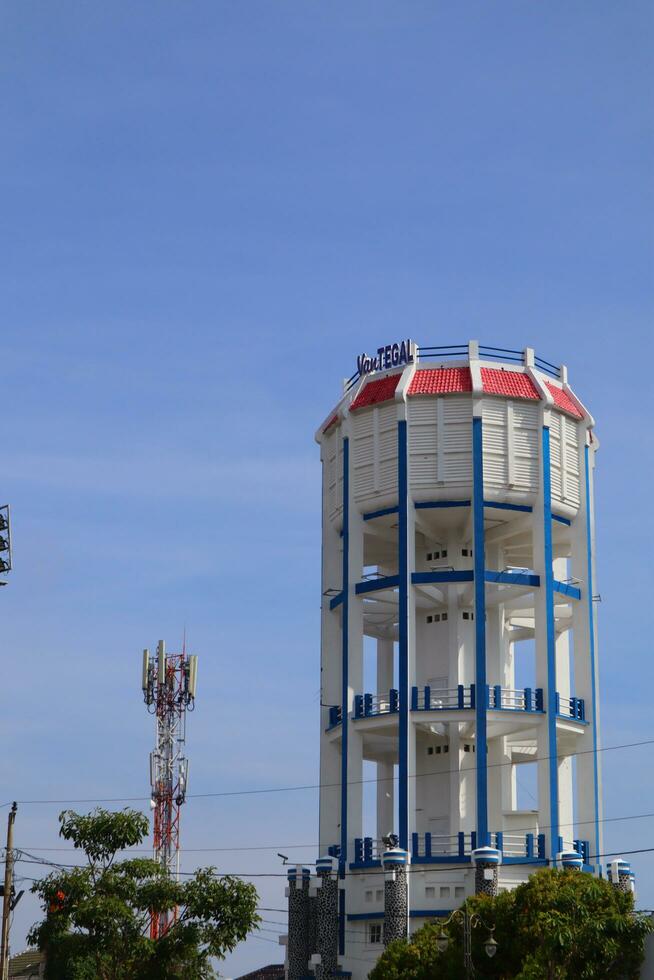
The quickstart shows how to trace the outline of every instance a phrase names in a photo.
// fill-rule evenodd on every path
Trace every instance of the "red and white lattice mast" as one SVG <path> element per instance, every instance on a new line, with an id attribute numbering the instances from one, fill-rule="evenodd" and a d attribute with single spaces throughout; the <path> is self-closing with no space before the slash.
<path id="1" fill-rule="evenodd" d="M 151 659 L 148 649 L 143 652 L 142 686 L 145 702 L 156 721 L 156 746 L 150 757 L 150 777 L 152 790 L 154 859 L 173 876 L 179 878 L 180 840 L 180 808 L 185 801 L 188 782 L 188 762 L 184 754 L 187 710 L 193 710 L 197 683 L 197 656 L 187 656 L 185 648 L 181 654 L 166 654 L 164 641 L 159 641 L 155 658 Z M 155 939 L 165 934 L 174 919 L 174 913 L 163 913 L 152 918 L 151 937 Z"/>

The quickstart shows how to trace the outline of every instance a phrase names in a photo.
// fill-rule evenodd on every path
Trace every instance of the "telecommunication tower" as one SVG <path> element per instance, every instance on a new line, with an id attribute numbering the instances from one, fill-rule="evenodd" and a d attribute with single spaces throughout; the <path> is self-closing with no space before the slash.
<path id="1" fill-rule="evenodd" d="M 187 710 L 193 710 L 197 683 L 197 656 L 187 656 L 185 650 L 180 654 L 167 654 L 164 641 L 158 641 L 156 657 L 152 658 L 148 649 L 143 650 L 142 687 L 148 711 L 156 717 L 156 746 L 150 757 L 150 778 L 152 791 L 154 859 L 171 874 L 179 876 L 180 840 L 180 808 L 185 801 L 188 782 L 188 762 L 184 754 Z M 165 913 L 157 917 L 153 916 L 151 932 L 152 939 L 164 935 L 171 923 L 171 916 Z"/>

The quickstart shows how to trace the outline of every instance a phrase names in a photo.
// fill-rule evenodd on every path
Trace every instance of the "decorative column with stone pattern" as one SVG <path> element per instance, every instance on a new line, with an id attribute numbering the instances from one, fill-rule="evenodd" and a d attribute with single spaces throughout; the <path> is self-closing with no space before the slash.
<path id="1" fill-rule="evenodd" d="M 608 873 L 609 881 L 619 890 L 625 893 L 634 891 L 634 877 L 632 873 L 630 864 L 622 859 L 616 859 L 608 864 Z"/>
<path id="2" fill-rule="evenodd" d="M 407 851 L 400 848 L 390 848 L 383 853 L 382 862 L 385 874 L 384 895 L 384 922 L 383 939 L 385 947 L 396 939 L 403 939 L 407 937 L 409 920 L 408 909 L 408 885 L 407 870 L 410 859 Z"/>
<path id="3" fill-rule="evenodd" d="M 331 980 L 338 971 L 339 888 L 337 860 L 330 856 L 319 858 L 316 864 L 316 870 L 318 877 L 318 884 L 316 902 L 316 939 L 317 955 L 312 958 L 316 980 Z"/>
<path id="4" fill-rule="evenodd" d="M 495 848 L 489 847 L 482 847 L 474 850 L 471 856 L 475 871 L 475 893 L 496 897 L 498 893 L 498 870 L 501 863 L 501 852 Z"/>
<path id="5" fill-rule="evenodd" d="M 287 946 L 288 968 L 287 980 L 300 980 L 307 975 L 309 958 L 311 953 L 310 944 L 310 900 L 309 895 L 310 869 L 300 866 L 288 870 L 288 937 Z"/>

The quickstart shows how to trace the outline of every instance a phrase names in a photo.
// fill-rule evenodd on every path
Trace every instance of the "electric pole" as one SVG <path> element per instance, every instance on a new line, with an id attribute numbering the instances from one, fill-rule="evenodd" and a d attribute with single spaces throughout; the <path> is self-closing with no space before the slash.
<path id="1" fill-rule="evenodd" d="M 5 867 L 3 901 L 2 918 L 2 931 L 0 943 L 0 980 L 6 980 L 8 975 L 9 957 L 9 921 L 11 909 L 14 859 L 13 848 L 13 833 L 18 803 L 14 802 L 8 816 L 7 837 L 5 860 Z"/>

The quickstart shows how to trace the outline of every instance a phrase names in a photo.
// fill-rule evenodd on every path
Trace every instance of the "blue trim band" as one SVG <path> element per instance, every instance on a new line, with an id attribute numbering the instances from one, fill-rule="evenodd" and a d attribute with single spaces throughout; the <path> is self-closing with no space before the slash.
<path id="1" fill-rule="evenodd" d="M 562 516 L 556 514 L 552 514 L 552 520 L 562 524 L 565 526 L 571 526 L 571 520 Z"/>
<path id="2" fill-rule="evenodd" d="M 553 579 L 553 591 L 557 593 L 577 600 L 581 600 L 581 591 L 578 587 Z"/>
<path id="3" fill-rule="evenodd" d="M 484 500 L 484 507 L 499 509 L 503 510 L 520 512 L 531 513 L 533 509 L 531 505 L 522 505 L 503 502 L 497 502 L 488 500 Z"/>
<path id="4" fill-rule="evenodd" d="M 486 570 L 484 574 L 485 581 L 491 583 L 536 587 L 540 587 L 540 576 L 527 573 Z"/>
<path id="5" fill-rule="evenodd" d="M 399 420 L 398 425 L 398 505 L 399 509 L 398 540 L 399 602 L 398 630 L 399 692 L 399 756 L 398 777 L 399 845 L 403 850 L 408 850 L 409 821 L 408 760 L 409 714 L 409 662 L 408 639 L 408 598 L 409 580 L 408 557 L 408 504 L 407 425 L 406 420 Z"/>
<path id="6" fill-rule="evenodd" d="M 593 569 L 590 479 L 589 448 L 586 444 L 585 449 L 585 493 L 586 515 L 588 599 L 589 615 L 589 640 L 592 690 L 591 694 L 592 712 L 593 751 L 594 795 L 596 845 L 595 849 L 596 853 L 600 850 L 599 811 L 599 768 L 597 738 L 598 740 L 596 709 L 596 662 L 595 639 L 595 615 L 593 597 Z"/>
<path id="7" fill-rule="evenodd" d="M 399 511 L 397 507 L 389 507 L 375 511 L 366 513 L 363 514 L 363 520 L 368 521 L 373 520 L 380 517 L 395 514 Z"/>
<path id="8" fill-rule="evenodd" d="M 344 593 L 341 591 L 339 594 L 331 598 L 329 604 L 330 610 L 334 610 L 343 603 L 344 599 Z"/>
<path id="9" fill-rule="evenodd" d="M 355 591 L 357 595 L 383 590 L 391 588 L 394 589 L 398 587 L 399 583 L 399 575 L 394 575 L 381 578 L 367 580 L 356 584 Z"/>
<path id="10" fill-rule="evenodd" d="M 485 560 L 483 458 L 483 430 L 481 417 L 473 417 L 472 424 L 473 459 L 473 523 L 475 622 L 475 678 L 476 690 L 482 692 L 486 690 L 486 653 Z M 489 843 L 488 828 L 487 739 L 487 711 L 486 698 L 479 696 L 476 700 L 476 778 L 477 800 L 477 841 L 481 847 Z"/>
<path id="11" fill-rule="evenodd" d="M 416 572 L 412 573 L 411 580 L 413 584 L 444 583 L 460 583 L 473 581 L 474 575 L 473 570 L 461 570 L 459 571 L 442 571 Z"/>
<path id="12" fill-rule="evenodd" d="M 414 506 L 416 510 L 421 509 L 433 509 L 463 507 L 468 507 L 472 504 L 470 500 L 445 500 L 443 501 L 436 501 L 416 502 Z M 530 505 L 515 504 L 504 502 L 497 502 L 490 500 L 483 500 L 483 507 L 519 512 L 531 513 L 533 509 Z M 372 516 L 378 516 L 387 513 L 392 513 L 396 511 L 392 508 L 386 511 L 380 511 Z M 562 517 L 561 521 L 566 521 Z"/>
<path id="13" fill-rule="evenodd" d="M 471 503 L 470 500 L 446 500 L 442 501 L 415 502 L 415 509 L 434 509 L 464 507 L 469 507 Z"/>
<path id="14" fill-rule="evenodd" d="M 547 708 L 549 764 L 550 814 L 550 855 L 552 859 L 557 852 L 556 843 L 559 836 L 559 801 L 557 743 L 556 680 L 556 643 L 554 609 L 553 544 L 552 539 L 551 476 L 550 427 L 544 426 L 542 432 L 543 498 L 544 540 L 546 635 L 547 643 Z"/>
<path id="15" fill-rule="evenodd" d="M 344 872 L 347 859 L 347 808 L 348 748 L 348 711 L 349 677 L 349 638 L 348 634 L 349 620 L 349 437 L 343 438 L 343 546 L 342 569 L 342 586 L 343 606 L 341 627 L 342 631 L 342 705 L 341 782 L 341 832 L 340 841 L 341 845 L 339 861 L 341 873 Z"/>

